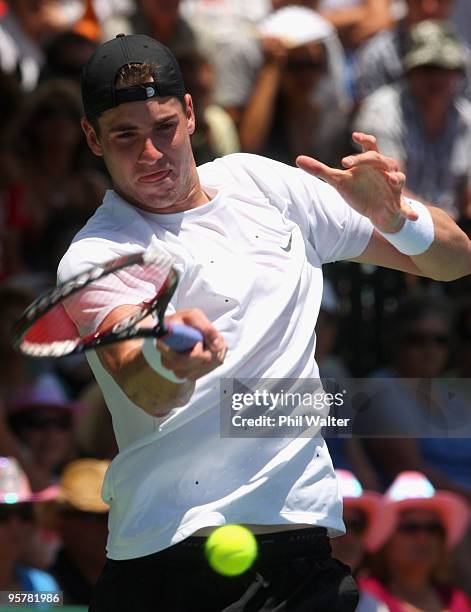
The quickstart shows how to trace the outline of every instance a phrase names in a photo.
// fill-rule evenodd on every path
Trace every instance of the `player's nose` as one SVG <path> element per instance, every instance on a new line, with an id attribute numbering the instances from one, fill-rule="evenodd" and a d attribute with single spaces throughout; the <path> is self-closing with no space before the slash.
<path id="1" fill-rule="evenodd" d="M 156 145 L 152 138 L 145 138 L 142 150 L 140 156 L 139 161 L 145 163 L 152 163 L 161 159 L 163 155 L 159 148 Z"/>

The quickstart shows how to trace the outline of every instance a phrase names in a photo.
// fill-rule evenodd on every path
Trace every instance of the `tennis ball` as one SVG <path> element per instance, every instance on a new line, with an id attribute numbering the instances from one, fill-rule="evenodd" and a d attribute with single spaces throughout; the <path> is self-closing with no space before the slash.
<path id="1" fill-rule="evenodd" d="M 235 576 L 243 573 L 251 566 L 257 555 L 257 542 L 253 534 L 245 527 L 238 525 L 225 525 L 215 530 L 208 538 L 205 545 L 205 550 L 208 561 L 213 570 L 225 576 Z"/>

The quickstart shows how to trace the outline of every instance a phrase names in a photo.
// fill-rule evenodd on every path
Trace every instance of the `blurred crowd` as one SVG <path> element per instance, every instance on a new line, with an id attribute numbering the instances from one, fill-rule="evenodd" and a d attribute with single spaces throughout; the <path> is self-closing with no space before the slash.
<path id="1" fill-rule="evenodd" d="M 107 511 L 98 493 L 107 463 L 118 453 L 109 414 L 84 357 L 69 357 L 55 362 L 26 360 L 11 349 L 10 328 L 32 299 L 54 285 L 57 264 L 73 236 L 94 212 L 110 184 L 104 163 L 89 152 L 81 130 L 80 70 L 99 43 L 121 33 L 147 33 L 169 46 L 179 59 L 188 92 L 193 96 L 197 123 L 192 145 L 198 164 L 238 151 L 260 154 L 293 165 L 298 154 L 310 155 L 330 165 L 340 166 L 342 158 L 356 151 L 350 135 L 355 129 L 375 135 L 382 151 L 396 159 L 406 174 L 409 195 L 443 208 L 471 236 L 471 0 L 54 0 L 0 0 L 0 183 L 0 591 L 13 588 L 51 590 L 58 583 L 68 603 L 85 604 L 104 561 Z M 382 385 L 381 401 L 371 401 L 352 438 L 326 437 L 344 487 L 347 536 L 333 540 L 334 553 L 354 568 L 363 592 L 360 611 L 471 610 L 471 544 L 469 509 L 471 502 L 471 397 L 465 381 L 471 377 L 471 296 L 469 278 L 442 283 L 372 266 L 340 262 L 325 267 L 326 280 L 317 329 L 317 357 L 322 375 L 339 381 L 355 377 Z M 453 380 L 459 400 L 453 406 L 455 436 L 444 435 L 446 392 L 437 387 L 412 388 L 405 379 Z M 438 427 L 433 435 L 425 433 L 435 421 Z"/>

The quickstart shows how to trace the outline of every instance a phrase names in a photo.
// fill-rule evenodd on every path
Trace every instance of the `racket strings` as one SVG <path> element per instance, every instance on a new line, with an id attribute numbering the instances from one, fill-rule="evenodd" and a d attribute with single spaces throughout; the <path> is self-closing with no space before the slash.
<path id="1" fill-rule="evenodd" d="M 90 270 L 90 280 L 84 280 L 84 274 L 76 278 L 76 287 L 73 279 L 66 284 L 73 287 L 66 297 L 61 297 L 57 291 L 51 293 L 51 303 L 43 297 L 41 305 L 43 312 L 37 313 L 34 307 L 29 309 L 36 319 L 28 322 L 18 346 L 21 351 L 33 356 L 59 356 L 74 352 L 79 345 L 89 344 L 101 336 L 130 327 L 145 317 L 168 287 L 173 277 L 170 257 L 157 257 L 131 264 L 96 278 L 96 271 Z M 130 309 L 120 308 L 119 318 L 113 317 L 113 324 L 102 328 L 102 324 L 112 311 L 128 304 Z"/>

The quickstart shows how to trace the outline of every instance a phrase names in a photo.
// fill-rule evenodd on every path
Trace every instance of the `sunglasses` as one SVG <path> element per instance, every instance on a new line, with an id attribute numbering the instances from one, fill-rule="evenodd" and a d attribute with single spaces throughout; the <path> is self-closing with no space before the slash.
<path id="1" fill-rule="evenodd" d="M 72 427 L 72 420 L 69 416 L 47 417 L 37 415 L 35 416 L 30 416 L 21 421 L 21 426 L 29 429 L 44 430 L 51 428 L 54 428 L 62 430 L 70 430 Z"/>
<path id="2" fill-rule="evenodd" d="M 445 532 L 443 525 L 439 522 L 425 522 L 421 523 L 417 522 L 406 522 L 398 525 L 398 531 L 402 533 L 413 535 L 421 532 L 426 533 L 430 535 L 444 536 Z"/>
<path id="3" fill-rule="evenodd" d="M 5 523 L 9 521 L 14 517 L 18 518 L 25 522 L 34 522 L 34 512 L 32 503 L 27 503 L 9 504 L 0 504 L 0 524 Z"/>
<path id="4" fill-rule="evenodd" d="M 428 344 L 437 344 L 444 347 L 448 344 L 448 336 L 445 334 L 436 333 L 438 334 L 423 334 L 416 332 L 411 332 L 406 334 L 404 338 L 405 343 L 412 346 L 418 346 Z"/>
<path id="5" fill-rule="evenodd" d="M 344 519 L 344 521 L 346 528 L 347 534 L 350 533 L 357 535 L 362 535 L 365 531 L 367 527 L 367 522 L 366 518 L 362 518 L 358 518 Z"/>

